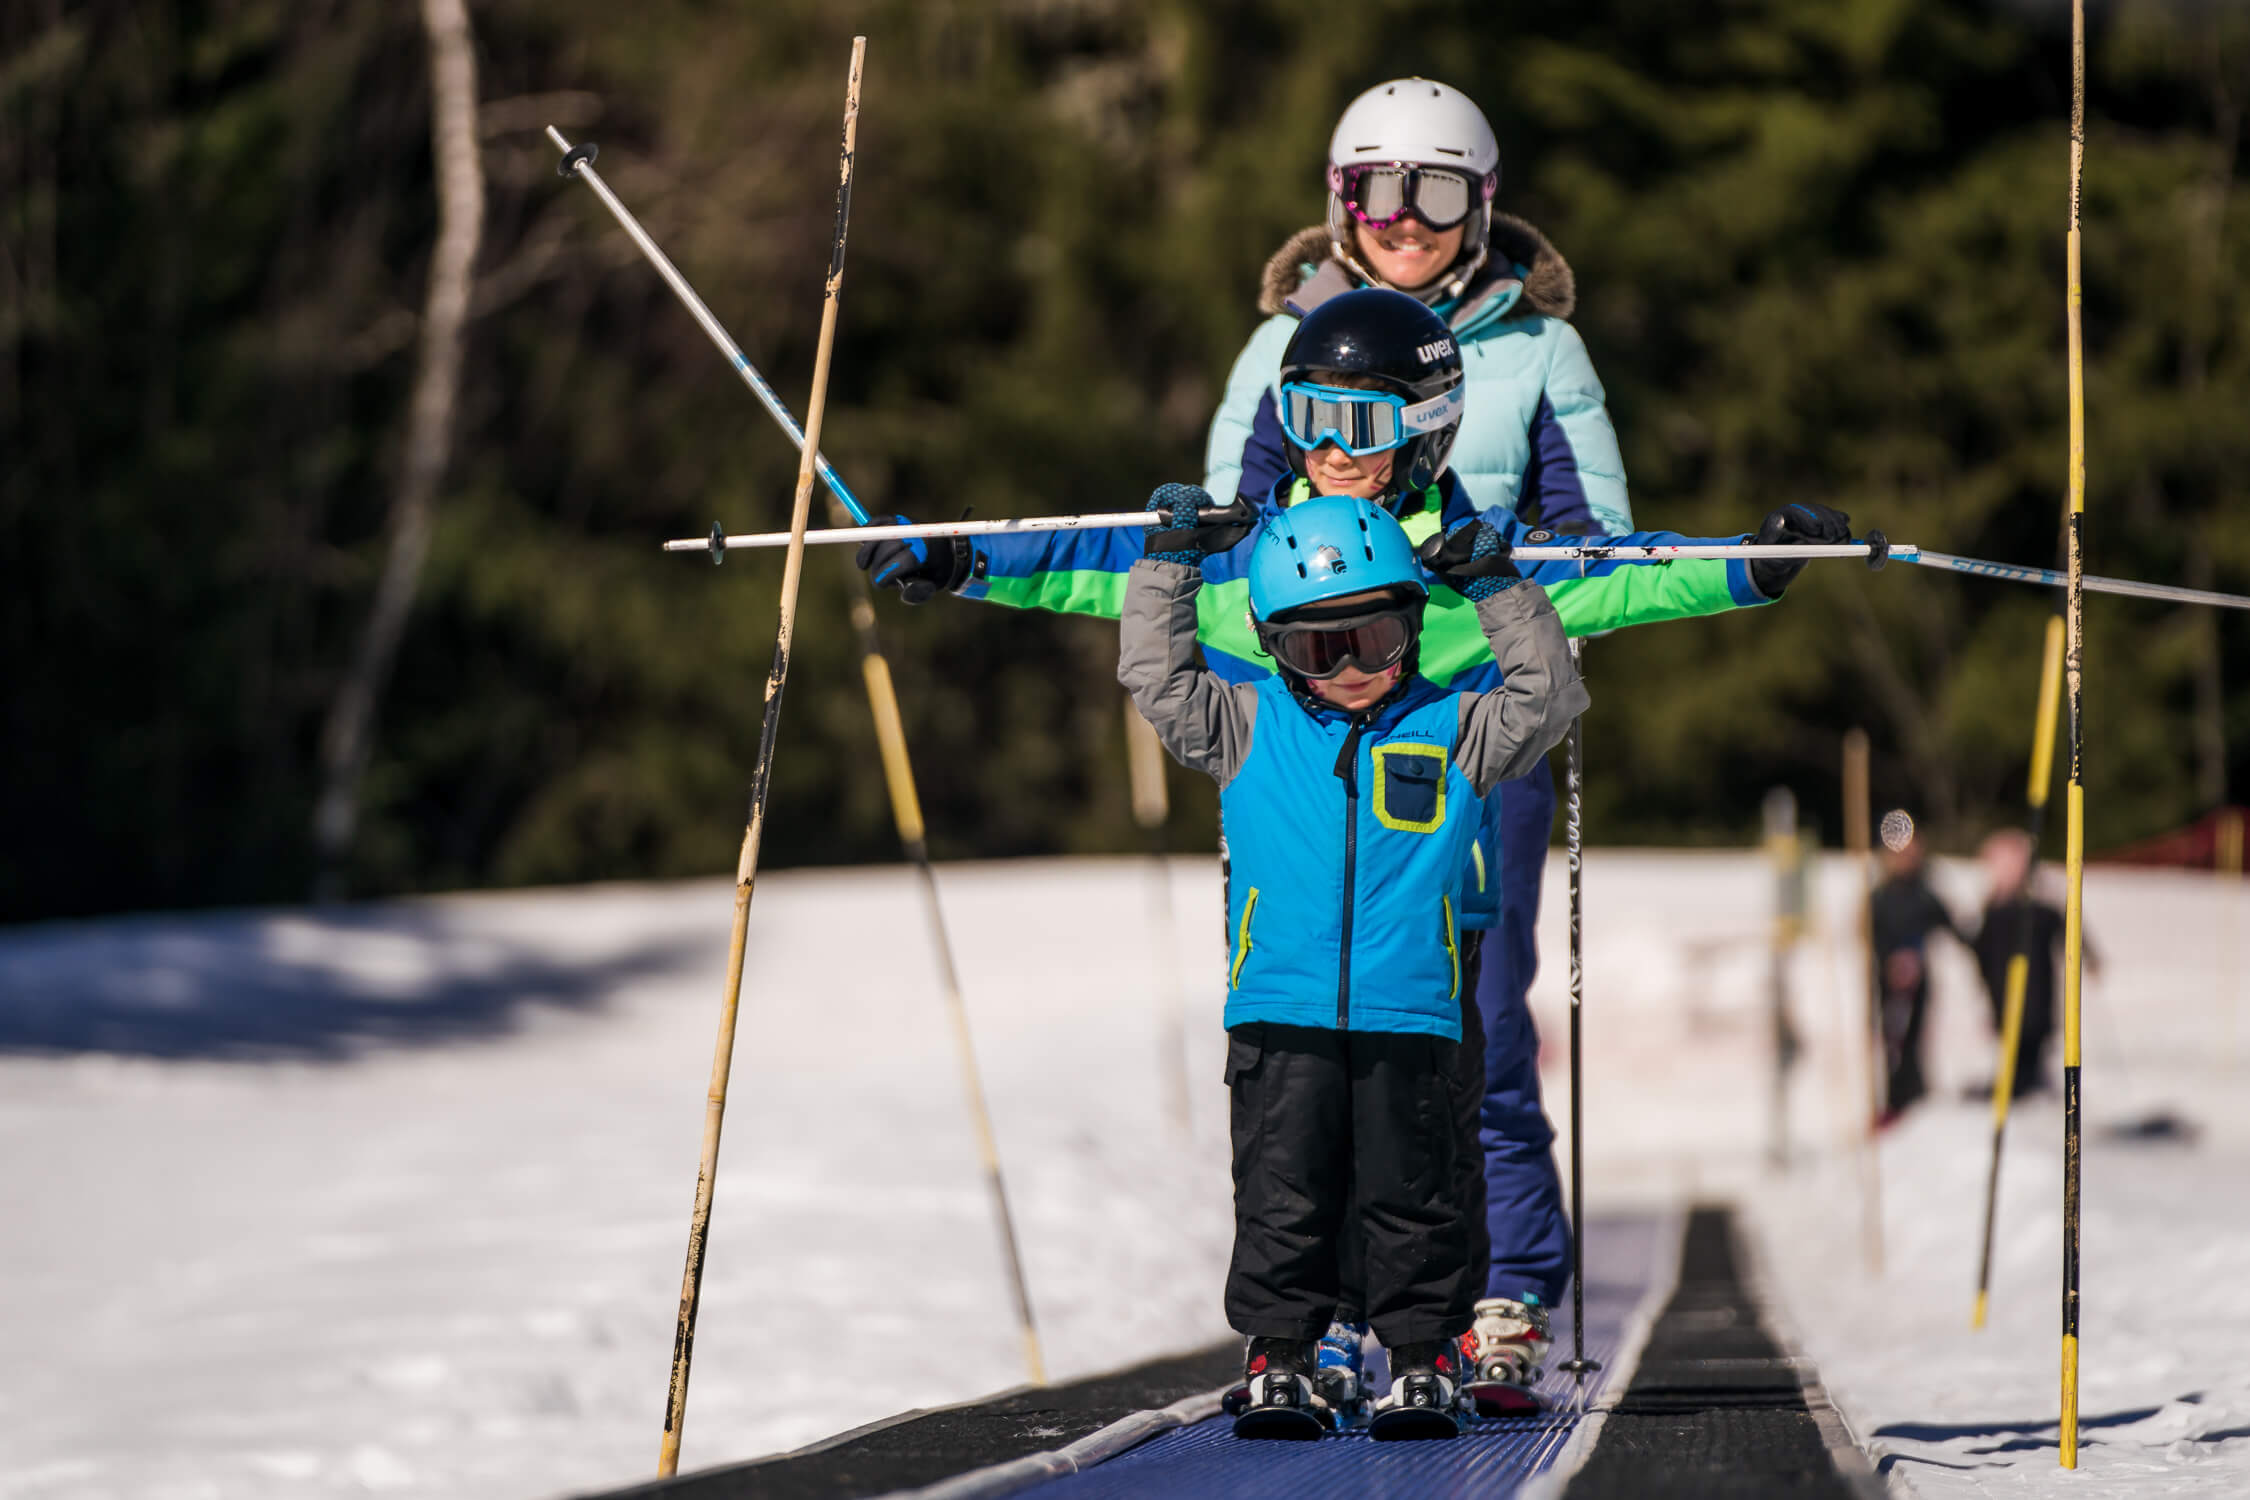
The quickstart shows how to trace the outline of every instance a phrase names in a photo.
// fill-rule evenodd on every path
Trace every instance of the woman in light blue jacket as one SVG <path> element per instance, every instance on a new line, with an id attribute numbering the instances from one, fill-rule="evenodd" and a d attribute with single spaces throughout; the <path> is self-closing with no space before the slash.
<path id="1" fill-rule="evenodd" d="M 1370 89 L 1346 110 L 1331 141 L 1327 222 L 1294 235 L 1267 264 L 1258 306 L 1268 316 L 1236 361 L 1208 440 L 1205 489 L 1260 501 L 1288 466 L 1277 408 L 1281 352 L 1299 320 L 1328 299 L 1370 284 L 1403 291 L 1425 302 L 1450 325 L 1466 369 L 1467 407 L 1448 465 L 1477 506 L 1503 508 L 1540 527 L 1574 535 L 1634 530 L 1618 444 L 1585 345 L 1567 321 L 1576 294 L 1570 268 L 1533 226 L 1491 210 L 1500 167 L 1497 143 L 1481 111 L 1459 91 L 1424 79 L 1402 79 Z M 1544 763 L 1529 776 L 1503 783 L 1487 810 L 1500 850 L 1497 911 L 1484 912 L 1476 998 L 1485 1039 L 1482 1091 L 1463 1079 L 1461 1110 L 1475 1113 L 1484 1162 L 1484 1217 L 1491 1244 L 1485 1301 L 1478 1306 L 1479 1405 L 1494 1414 L 1525 1409 L 1546 1342 L 1547 1311 L 1567 1287 L 1570 1235 L 1538 1083 L 1538 1040 L 1525 999 L 1537 963 L 1535 923 L 1556 798 Z M 1356 1330 L 1340 1324 L 1321 1358 L 1357 1364 Z"/>

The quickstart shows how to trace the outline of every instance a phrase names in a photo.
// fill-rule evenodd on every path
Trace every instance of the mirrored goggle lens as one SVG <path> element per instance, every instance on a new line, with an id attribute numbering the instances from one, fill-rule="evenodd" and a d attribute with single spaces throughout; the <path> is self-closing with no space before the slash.
<path id="1" fill-rule="evenodd" d="M 1280 663 L 1308 679 L 1330 678 L 1349 665 L 1366 672 L 1379 672 L 1401 661 L 1413 635 L 1405 617 L 1393 612 L 1327 627 L 1308 625 L 1275 629 L 1271 639 L 1271 648 Z"/>
<path id="2" fill-rule="evenodd" d="M 1402 417 L 1405 404 L 1401 397 L 1385 393 L 1344 390 L 1291 384 L 1283 387 L 1285 431 L 1295 444 L 1309 450 L 1331 440 L 1354 456 L 1389 450 L 1404 442 L 1407 435 Z"/>
<path id="3" fill-rule="evenodd" d="M 1384 165 L 1347 169 L 1344 178 L 1343 202 L 1370 227 L 1387 228 L 1409 212 L 1434 229 L 1449 229 L 1467 217 L 1475 203 L 1476 185 L 1463 175 L 1448 170 Z"/>

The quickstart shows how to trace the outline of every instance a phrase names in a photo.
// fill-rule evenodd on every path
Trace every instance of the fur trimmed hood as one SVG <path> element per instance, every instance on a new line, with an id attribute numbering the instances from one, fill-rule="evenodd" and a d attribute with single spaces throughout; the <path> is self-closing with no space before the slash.
<path id="1" fill-rule="evenodd" d="M 1568 319 L 1575 308 L 1575 280 L 1569 265 L 1538 229 L 1518 217 L 1494 212 L 1489 237 L 1492 261 L 1463 299 L 1465 304 L 1479 303 L 1504 284 L 1514 282 L 1516 265 L 1528 267 L 1514 312 Z M 1328 295 L 1356 284 L 1356 279 L 1331 257 L 1331 240 L 1326 225 L 1316 225 L 1294 234 L 1267 262 L 1261 282 L 1257 308 L 1264 315 L 1278 314 L 1307 282 L 1329 274 L 1343 282 Z"/>

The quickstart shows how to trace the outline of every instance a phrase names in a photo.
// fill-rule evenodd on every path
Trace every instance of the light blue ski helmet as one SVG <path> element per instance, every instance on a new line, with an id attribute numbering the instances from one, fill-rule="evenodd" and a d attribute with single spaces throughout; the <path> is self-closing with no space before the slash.
<path id="1" fill-rule="evenodd" d="M 1311 498 L 1283 509 L 1266 523 L 1255 543 L 1248 570 L 1250 608 L 1254 618 L 1265 623 L 1286 612 L 1341 597 L 1379 589 L 1406 589 L 1417 599 L 1427 599 L 1427 589 L 1416 555 L 1399 522 L 1376 503 L 1347 495 Z"/>

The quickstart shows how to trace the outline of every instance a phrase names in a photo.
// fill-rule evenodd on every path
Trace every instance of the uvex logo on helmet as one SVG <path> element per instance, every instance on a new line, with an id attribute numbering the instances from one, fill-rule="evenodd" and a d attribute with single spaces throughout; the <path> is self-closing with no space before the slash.
<path id="1" fill-rule="evenodd" d="M 1421 344 L 1416 351 L 1418 359 L 1425 365 L 1437 364 L 1455 353 L 1455 343 L 1449 337 Z"/>

